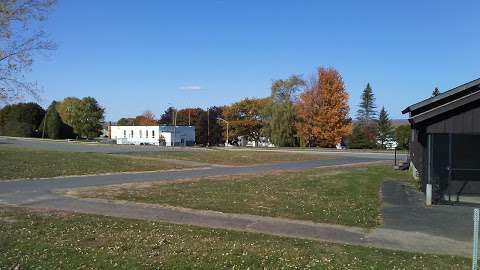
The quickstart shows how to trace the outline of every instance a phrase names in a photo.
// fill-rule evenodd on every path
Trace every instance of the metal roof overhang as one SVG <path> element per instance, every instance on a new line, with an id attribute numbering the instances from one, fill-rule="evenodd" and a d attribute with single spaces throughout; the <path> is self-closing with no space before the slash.
<path id="1" fill-rule="evenodd" d="M 416 115 L 409 119 L 410 123 L 417 124 L 436 116 L 446 113 L 450 111 L 466 105 L 475 101 L 480 100 L 480 90 L 477 91 L 449 102 L 441 105 L 432 109 Z"/>
<path id="2" fill-rule="evenodd" d="M 427 99 L 409 106 L 402 111 L 402 114 L 408 113 L 433 103 L 440 101 L 445 98 L 449 97 L 463 91 L 476 86 L 480 85 L 480 78 L 477 79 L 472 81 L 456 87 L 452 89 L 440 94 L 440 95 L 433 97 Z"/>

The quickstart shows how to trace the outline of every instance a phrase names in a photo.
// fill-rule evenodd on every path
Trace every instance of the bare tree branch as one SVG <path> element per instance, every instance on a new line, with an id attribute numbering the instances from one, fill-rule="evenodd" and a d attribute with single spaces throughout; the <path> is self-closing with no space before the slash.
<path id="1" fill-rule="evenodd" d="M 46 34 L 42 31 L 40 22 L 46 19 L 47 15 L 51 12 L 55 4 L 56 0 L 2 0 L 0 3 L 0 102 L 6 103 L 29 97 L 38 99 L 39 88 L 36 82 L 29 82 L 25 80 L 24 74 L 29 71 L 36 56 L 41 55 L 56 48 L 55 44 L 49 40 Z"/>

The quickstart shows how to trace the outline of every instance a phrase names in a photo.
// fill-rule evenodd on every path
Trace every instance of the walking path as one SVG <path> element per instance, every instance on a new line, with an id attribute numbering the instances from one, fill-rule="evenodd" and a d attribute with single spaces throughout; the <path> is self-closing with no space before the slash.
<path id="1" fill-rule="evenodd" d="M 159 221 L 177 224 L 184 224 L 212 228 L 261 233 L 305 239 L 331 242 L 414 252 L 465 256 L 469 256 L 471 248 L 470 243 L 418 232 L 410 232 L 399 230 L 383 228 L 368 230 L 362 228 L 328 224 L 316 223 L 304 221 L 239 214 L 227 214 L 213 211 L 197 210 L 173 207 L 165 207 L 149 204 L 120 201 L 111 201 L 95 199 L 81 199 L 61 196 L 54 194 L 50 194 L 25 203 L 20 206 L 70 211 L 88 214 L 94 214 L 117 217 Z"/>

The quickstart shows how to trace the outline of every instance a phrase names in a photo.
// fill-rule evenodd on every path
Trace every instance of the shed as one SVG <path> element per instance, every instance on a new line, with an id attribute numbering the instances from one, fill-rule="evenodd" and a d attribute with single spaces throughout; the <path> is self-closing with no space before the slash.
<path id="1" fill-rule="evenodd" d="M 420 178 L 424 191 L 431 188 L 431 197 L 434 203 L 442 201 L 468 202 L 477 198 L 480 193 L 480 78 L 454 88 L 439 95 L 422 101 L 412 105 L 403 110 L 403 114 L 408 113 L 412 130 L 410 146 L 410 152 L 411 166 Z"/>

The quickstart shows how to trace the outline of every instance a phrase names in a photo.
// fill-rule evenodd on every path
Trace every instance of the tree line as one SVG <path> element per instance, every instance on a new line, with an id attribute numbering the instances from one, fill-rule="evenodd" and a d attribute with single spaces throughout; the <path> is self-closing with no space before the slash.
<path id="1" fill-rule="evenodd" d="M 240 136 L 248 140 L 258 142 L 264 138 L 268 138 L 274 145 L 282 147 L 334 147 L 339 144 L 346 145 L 350 148 L 384 148 L 393 140 L 397 141 L 400 148 L 407 148 L 410 129 L 408 125 L 393 127 L 387 111 L 383 106 L 377 114 L 374 93 L 369 83 L 363 91 L 355 119 L 350 118 L 349 95 L 342 78 L 339 72 L 333 68 L 319 68 L 315 77 L 307 81 L 298 75 L 293 75 L 285 79 L 273 80 L 270 96 L 262 98 L 246 98 L 226 106 L 217 106 L 206 109 L 198 108 L 188 108 L 177 110 L 171 106 L 157 120 L 153 112 L 147 111 L 141 115 L 131 118 L 122 118 L 117 121 L 117 125 L 181 125 L 191 125 L 196 127 L 196 143 L 200 145 L 215 145 L 224 144 L 227 139 L 226 131 L 228 122 L 229 143 L 235 143 Z"/>
<path id="2" fill-rule="evenodd" d="M 81 99 L 74 97 L 68 97 L 61 101 L 54 101 L 46 110 L 36 103 L 20 103 L 7 105 L 0 110 L 0 135 L 7 136 L 30 137 L 39 137 L 55 139 L 80 138 L 79 137 L 88 139 L 97 137 L 100 134 L 105 111 L 93 97 L 86 97 Z"/>

